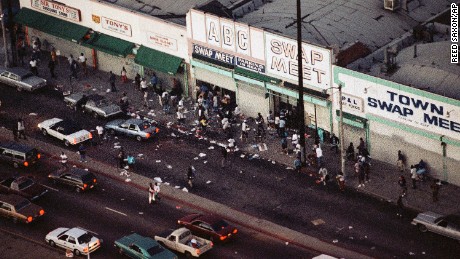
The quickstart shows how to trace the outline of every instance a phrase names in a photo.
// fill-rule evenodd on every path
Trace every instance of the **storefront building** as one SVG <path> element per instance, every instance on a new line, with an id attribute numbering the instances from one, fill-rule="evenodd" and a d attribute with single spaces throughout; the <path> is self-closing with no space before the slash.
<path id="1" fill-rule="evenodd" d="M 353 142 L 357 144 L 360 137 L 365 138 L 372 157 L 390 163 L 396 163 L 398 150 L 405 154 L 408 165 L 416 164 L 422 159 L 427 162 L 430 173 L 433 177 L 449 182 L 456 185 L 460 185 L 460 175 L 458 169 L 460 165 L 460 101 L 364 74 L 343 68 L 334 66 L 334 85 L 343 85 L 343 94 L 342 99 L 345 127 L 344 131 L 345 143 Z M 333 105 L 335 120 L 339 120 L 338 114 L 339 104 L 337 98 Z M 337 126 L 334 132 L 338 132 Z"/>
<path id="2" fill-rule="evenodd" d="M 38 1 L 20 0 L 21 9 L 15 18 L 15 22 L 22 25 L 26 41 L 30 44 L 37 36 L 43 44 L 43 48 L 50 51 L 53 46 L 59 55 L 68 57 L 72 54 L 76 59 L 82 52 L 87 59 L 87 65 L 103 71 L 112 71 L 119 76 L 124 66 L 130 79 L 137 73 L 147 77 L 154 72 L 163 82 L 165 89 L 172 85 L 171 76 L 179 81 L 183 85 L 187 86 L 187 67 L 188 57 L 186 49 L 187 43 L 185 27 L 167 22 L 157 18 L 138 13 L 109 4 L 93 1 L 85 1 L 85 5 L 76 5 L 74 1 L 69 0 L 53 1 L 44 0 Z"/>
<path id="3" fill-rule="evenodd" d="M 260 112 L 264 117 L 271 111 L 278 113 L 281 109 L 296 110 L 298 94 L 297 85 L 297 45 L 295 40 L 267 32 L 261 29 L 234 22 L 230 20 L 192 9 L 187 16 L 187 29 L 189 40 L 189 54 L 191 58 L 192 83 L 198 88 L 203 84 L 218 88 L 222 93 L 230 95 L 246 116 L 254 117 Z M 318 120 L 318 126 L 328 130 L 331 130 L 330 109 L 330 103 L 327 99 L 328 95 L 322 93 L 322 89 L 328 89 L 331 84 L 331 51 L 305 43 L 303 46 L 305 54 L 304 71 L 306 120 L 308 124 L 315 124 L 315 109 Z"/>

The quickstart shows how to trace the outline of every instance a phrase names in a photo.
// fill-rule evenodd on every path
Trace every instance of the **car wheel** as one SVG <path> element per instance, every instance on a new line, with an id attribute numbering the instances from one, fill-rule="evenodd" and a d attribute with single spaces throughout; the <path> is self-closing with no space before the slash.
<path id="1" fill-rule="evenodd" d="M 418 224 L 418 229 L 422 232 L 427 232 L 427 227 L 426 226 L 422 224 Z"/>
<path id="2" fill-rule="evenodd" d="M 20 165 L 16 162 L 14 162 L 13 165 L 14 168 L 18 168 L 19 166 Z"/>
<path id="3" fill-rule="evenodd" d="M 76 256 L 80 256 L 81 254 L 81 253 L 77 248 L 76 250 L 75 248 L 74 253 Z"/>
<path id="4" fill-rule="evenodd" d="M 142 141 L 142 137 L 140 136 L 136 136 L 136 140 L 138 141 Z"/>
<path id="5" fill-rule="evenodd" d="M 17 91 L 20 92 L 22 91 L 22 88 L 19 86 L 17 86 Z"/>
<path id="6" fill-rule="evenodd" d="M 67 140 L 65 140 L 64 143 L 65 146 L 69 147 L 70 146 L 70 142 Z"/>
<path id="7" fill-rule="evenodd" d="M 18 223 L 18 219 L 17 218 L 13 218 L 13 223 L 16 224 Z"/>
<path id="8" fill-rule="evenodd" d="M 193 258 L 192 254 L 190 252 L 186 251 L 185 254 L 186 258 Z"/>
<path id="9" fill-rule="evenodd" d="M 93 116 L 96 120 L 97 119 L 100 117 L 98 113 L 97 112 L 93 112 Z"/>
<path id="10" fill-rule="evenodd" d="M 77 187 L 76 186 L 75 190 L 78 194 L 79 193 L 81 192 L 81 188 Z"/>
<path id="11" fill-rule="evenodd" d="M 47 131 L 46 129 L 42 129 L 42 133 L 45 137 L 47 134 L 48 136 Z"/>
<path id="12" fill-rule="evenodd" d="M 116 133 L 114 129 L 110 129 L 109 132 L 110 135 L 115 135 Z"/>
<path id="13" fill-rule="evenodd" d="M 55 247 L 56 245 L 54 241 L 50 240 L 49 243 L 49 244 L 51 247 Z"/>

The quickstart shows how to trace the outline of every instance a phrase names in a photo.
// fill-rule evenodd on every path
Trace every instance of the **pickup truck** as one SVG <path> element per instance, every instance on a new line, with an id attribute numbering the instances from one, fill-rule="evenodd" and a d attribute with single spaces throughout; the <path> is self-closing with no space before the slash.
<path id="1" fill-rule="evenodd" d="M 11 177 L 0 181 L 0 193 L 10 194 L 14 194 L 22 196 L 30 200 L 35 200 L 39 198 L 49 191 L 42 185 L 37 183 L 30 177 L 21 176 L 19 177 Z"/>
<path id="2" fill-rule="evenodd" d="M 159 236 L 155 236 L 154 239 L 164 246 L 170 249 L 178 252 L 183 253 L 188 257 L 198 257 L 204 253 L 208 251 L 213 247 L 213 243 L 210 241 L 193 235 L 188 229 L 184 228 L 180 228 L 172 231 L 167 231 Z"/>

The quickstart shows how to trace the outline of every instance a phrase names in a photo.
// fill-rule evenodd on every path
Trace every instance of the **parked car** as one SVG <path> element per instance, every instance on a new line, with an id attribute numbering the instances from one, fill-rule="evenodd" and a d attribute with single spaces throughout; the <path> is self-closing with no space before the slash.
<path id="1" fill-rule="evenodd" d="M 204 253 L 210 250 L 213 246 L 213 242 L 196 236 L 191 233 L 188 229 L 184 228 L 180 228 L 172 231 L 167 231 L 164 233 L 155 236 L 154 239 L 164 246 L 168 248 L 184 254 L 188 257 L 199 257 Z"/>
<path id="2" fill-rule="evenodd" d="M 39 206 L 32 203 L 28 200 L 18 195 L 12 194 L 0 194 L 0 215 L 8 218 L 12 218 L 15 223 L 19 222 L 30 223 L 34 221 L 44 215 L 45 211 Z"/>
<path id="3" fill-rule="evenodd" d="M 92 134 L 88 131 L 81 128 L 73 122 L 69 120 L 65 120 L 57 118 L 46 120 L 38 124 L 38 128 L 42 131 L 43 135 L 49 135 L 54 137 L 64 142 L 65 146 L 76 145 L 92 138 Z"/>
<path id="4" fill-rule="evenodd" d="M 0 142 L 0 160 L 10 163 L 16 168 L 20 167 L 20 166 L 24 167 L 28 167 L 37 163 L 41 157 L 41 155 L 36 148 L 31 147 L 27 145 L 15 142 Z"/>
<path id="5" fill-rule="evenodd" d="M 237 228 L 231 225 L 224 220 L 218 217 L 213 215 L 192 214 L 182 218 L 178 220 L 178 224 L 189 229 L 192 233 L 196 235 L 210 240 L 214 242 L 225 242 L 233 238 L 238 232 Z"/>
<path id="6" fill-rule="evenodd" d="M 428 211 L 427 212 L 419 213 L 416 218 L 411 221 L 412 225 L 416 225 L 421 232 L 425 232 L 429 231 L 435 233 L 458 240 L 460 241 L 460 216 L 454 215 L 444 216 L 440 214 Z"/>
<path id="7" fill-rule="evenodd" d="M 139 119 L 130 119 L 126 120 L 119 119 L 108 122 L 105 126 L 105 129 L 111 134 L 117 134 L 117 133 L 126 135 L 132 137 L 136 138 L 136 140 L 140 141 L 148 139 L 154 136 L 159 133 L 159 129 L 151 123 L 151 122 Z"/>
<path id="8" fill-rule="evenodd" d="M 71 250 L 77 256 L 82 254 L 86 255 L 95 251 L 100 248 L 101 244 L 101 240 L 90 233 L 86 230 L 78 227 L 75 227 L 70 229 L 61 227 L 54 230 L 50 232 L 46 235 L 45 240 L 49 245 L 53 247 L 57 246 L 63 248 L 67 250 Z"/>
<path id="9" fill-rule="evenodd" d="M 173 253 L 159 244 L 158 242 L 151 238 L 142 236 L 134 232 L 133 234 L 123 237 L 115 241 L 114 245 L 118 250 L 120 254 L 123 254 L 131 258 L 140 259 L 151 259 L 155 258 L 160 259 L 177 259 L 178 257 Z"/>
<path id="10" fill-rule="evenodd" d="M 49 174 L 48 177 L 52 182 L 56 184 L 58 183 L 66 185 L 74 188 L 76 192 L 86 191 L 86 190 L 94 188 L 97 184 L 97 180 L 94 174 L 90 172 L 80 168 L 73 167 L 69 169 L 65 168 L 61 169 Z"/>
<path id="11" fill-rule="evenodd" d="M 122 110 L 120 106 L 116 104 L 109 102 L 105 97 L 98 94 L 94 94 L 86 95 L 83 93 L 74 93 L 63 98 L 66 104 L 73 108 L 77 109 L 77 105 L 81 105 L 83 111 L 89 113 L 95 118 L 106 118 L 115 116 L 121 114 Z M 84 102 L 84 96 L 86 99 Z"/>
<path id="12" fill-rule="evenodd" d="M 25 90 L 28 91 L 34 91 L 43 87 L 47 86 L 47 81 L 44 79 L 37 76 L 33 75 L 30 71 L 20 67 L 5 68 L 1 67 L 0 70 L 0 82 L 14 87 L 19 91 Z"/>
<path id="13" fill-rule="evenodd" d="M 30 177 L 21 176 L 19 177 L 11 177 L 4 180 L 0 181 L 0 192 L 8 194 L 16 194 L 24 197 L 30 200 L 35 200 L 39 198 L 48 192 L 48 189 L 42 185 L 37 183 Z"/>

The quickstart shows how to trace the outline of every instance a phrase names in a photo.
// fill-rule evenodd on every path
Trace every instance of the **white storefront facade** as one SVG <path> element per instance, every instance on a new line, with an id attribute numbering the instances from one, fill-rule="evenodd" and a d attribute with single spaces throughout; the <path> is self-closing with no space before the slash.
<path id="1" fill-rule="evenodd" d="M 407 165 L 417 164 L 421 158 L 428 163 L 431 176 L 460 186 L 460 101 L 431 93 L 336 66 L 334 66 L 334 84 L 343 86 L 343 101 L 344 121 L 346 125 L 344 135 L 346 144 L 359 141 L 359 137 L 366 138 L 370 152 L 373 158 L 391 163 L 395 163 L 397 159 L 397 151 L 401 150 L 407 157 Z M 334 104 L 333 110 L 338 110 L 339 104 L 337 100 Z"/>

